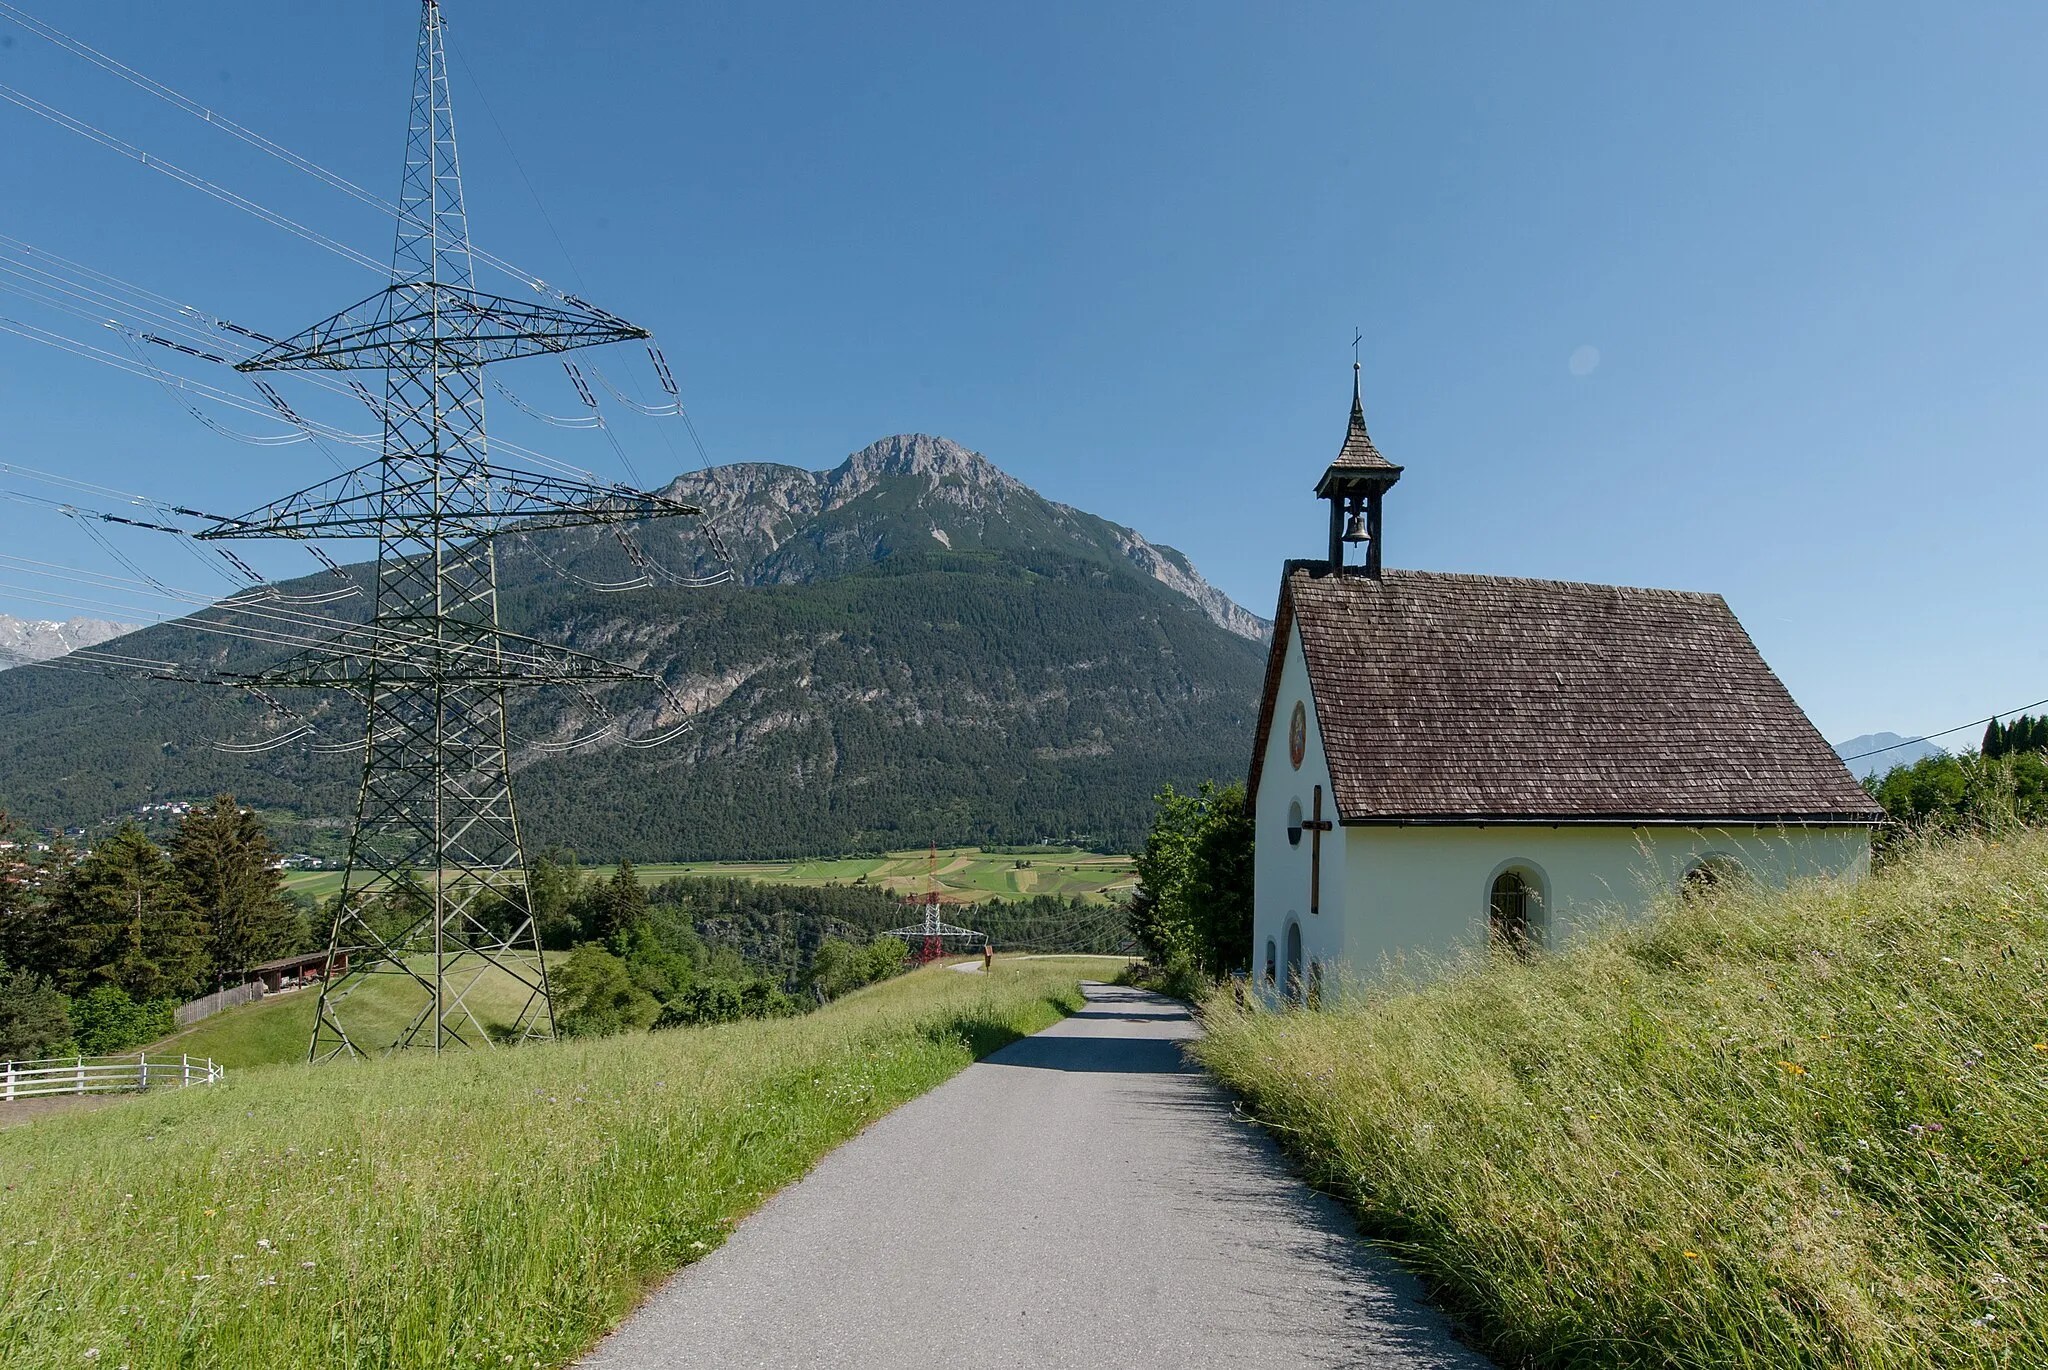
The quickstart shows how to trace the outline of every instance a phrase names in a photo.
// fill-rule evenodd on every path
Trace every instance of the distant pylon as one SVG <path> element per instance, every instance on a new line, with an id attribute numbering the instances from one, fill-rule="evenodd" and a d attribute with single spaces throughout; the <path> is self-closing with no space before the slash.
<path id="1" fill-rule="evenodd" d="M 940 898 L 937 874 L 935 839 L 931 846 L 928 862 L 928 888 L 923 904 L 923 918 L 918 924 L 888 930 L 881 935 L 902 937 L 912 940 L 914 947 L 913 958 L 921 965 L 944 957 L 944 939 L 977 939 L 985 937 L 981 932 L 944 923 L 940 917 Z"/>
<path id="2" fill-rule="evenodd" d="M 436 0 L 424 0 L 390 286 L 374 296 L 239 365 L 241 371 L 376 369 L 385 373 L 383 454 L 375 462 L 236 519 L 221 519 L 201 537 L 374 538 L 378 548 L 373 620 L 241 684 L 355 691 L 366 700 L 365 759 L 346 872 L 336 911 L 309 1059 L 401 1048 L 488 1044 L 494 1032 L 512 1039 L 550 1039 L 555 1025 L 547 974 L 528 898 L 506 735 L 505 690 L 512 686 L 652 681 L 656 678 L 500 628 L 493 539 L 499 532 L 611 524 L 702 512 L 658 496 L 512 468 L 488 458 L 482 392 L 485 364 L 648 336 L 646 331 L 569 295 L 547 304 L 491 296 L 475 288 L 448 83 L 442 21 Z M 403 1009 L 393 1036 L 390 996 L 365 1015 L 343 1012 L 351 993 L 374 979 L 398 982 Z M 484 983 L 511 1020 L 489 1023 L 471 996 Z"/>

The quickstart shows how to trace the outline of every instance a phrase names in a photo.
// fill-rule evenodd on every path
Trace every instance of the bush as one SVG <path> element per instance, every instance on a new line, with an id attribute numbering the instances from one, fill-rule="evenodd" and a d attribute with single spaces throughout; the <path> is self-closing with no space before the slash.
<path id="1" fill-rule="evenodd" d="M 126 991 L 111 985 L 100 985 L 69 1001 L 69 1017 L 76 1051 L 86 1055 L 118 1054 L 171 1034 L 176 1028 L 175 1013 L 177 1000 L 165 998 L 137 1004 Z"/>
<path id="2" fill-rule="evenodd" d="M 46 978 L 23 971 L 10 971 L 0 962 L 0 1059 L 18 1060 L 47 1058 L 70 1053 L 72 1033 L 67 1000 Z"/>
<path id="3" fill-rule="evenodd" d="M 818 993 L 829 1000 L 901 972 L 907 964 L 909 949 L 903 941 L 894 937 L 880 937 L 860 948 L 840 937 L 825 937 L 814 954 L 807 980 Z"/>
<path id="4" fill-rule="evenodd" d="M 627 963 L 595 943 L 578 947 L 550 977 L 555 1002 L 557 1031 L 569 1037 L 595 1037 L 651 1027 L 662 1013 L 662 1004 L 636 981 Z"/>
<path id="5" fill-rule="evenodd" d="M 663 1008 L 655 1026 L 661 1028 L 735 1022 L 745 1019 L 792 1016 L 800 1011 L 800 1005 L 768 980 L 756 978 L 749 980 L 718 979 L 698 981 L 671 998 Z"/>

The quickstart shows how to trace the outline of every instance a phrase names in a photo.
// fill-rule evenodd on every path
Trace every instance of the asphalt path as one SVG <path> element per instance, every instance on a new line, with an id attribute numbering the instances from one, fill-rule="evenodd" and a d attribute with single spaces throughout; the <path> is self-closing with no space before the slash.
<path id="1" fill-rule="evenodd" d="M 1183 1059 L 1180 1044 L 1198 1030 L 1183 1005 L 1140 990 L 1089 984 L 1086 1010 L 981 1061 L 829 1154 L 809 1177 L 774 1196 L 721 1247 L 674 1277 L 584 1360 L 586 1370 L 812 1370 L 1015 1367 L 1485 1367 L 1491 1363 L 1457 1343 L 1410 1279 L 1361 1243 L 1342 1208 L 1307 1188 L 1261 1131 L 1235 1116 L 1229 1098 Z"/>

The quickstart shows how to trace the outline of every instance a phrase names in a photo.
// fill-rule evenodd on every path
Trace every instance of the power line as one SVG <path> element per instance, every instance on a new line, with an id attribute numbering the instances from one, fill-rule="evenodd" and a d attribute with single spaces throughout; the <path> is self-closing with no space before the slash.
<path id="1" fill-rule="evenodd" d="M 5 15 L 32 33 L 159 98 L 215 128 L 271 156 L 383 214 L 403 219 L 410 211 L 266 137 L 29 14 L 14 5 L 0 0 L 0 15 Z M 547 283 L 486 251 L 472 249 L 473 256 L 533 289 L 560 297 Z M 372 262 L 374 269 L 385 271 L 383 264 Z M 427 226 L 415 223 L 415 229 Z"/>
<path id="2" fill-rule="evenodd" d="M 374 259 L 344 243 L 172 163 L 5 84 L 0 84 L 0 98 L 172 179 L 371 270 L 384 274 L 386 268 Z"/>
<path id="3" fill-rule="evenodd" d="M 1842 758 L 1845 762 L 1863 759 L 1954 734 L 1972 728 L 1984 726 L 2006 715 L 2023 713 L 2048 704 L 2048 699 L 2041 699 L 2017 708 L 2003 710 L 1998 713 L 1934 733 L 1909 739 L 1884 747 Z"/>

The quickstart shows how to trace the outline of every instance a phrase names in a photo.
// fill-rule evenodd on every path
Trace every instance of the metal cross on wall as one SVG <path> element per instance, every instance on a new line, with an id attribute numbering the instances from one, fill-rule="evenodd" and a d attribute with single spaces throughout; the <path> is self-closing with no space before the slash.
<path id="1" fill-rule="evenodd" d="M 1323 801 L 1323 790 L 1321 785 L 1315 785 L 1313 792 L 1313 816 L 1302 825 L 1311 835 L 1311 887 L 1309 899 L 1309 910 L 1312 915 L 1319 914 L 1320 873 L 1320 849 L 1323 832 L 1333 831 L 1334 824 L 1322 817 Z"/>

